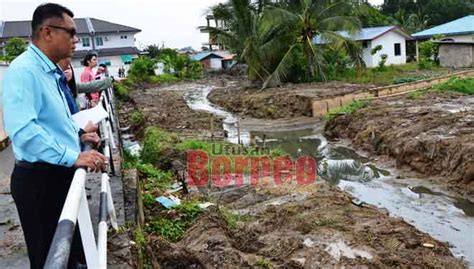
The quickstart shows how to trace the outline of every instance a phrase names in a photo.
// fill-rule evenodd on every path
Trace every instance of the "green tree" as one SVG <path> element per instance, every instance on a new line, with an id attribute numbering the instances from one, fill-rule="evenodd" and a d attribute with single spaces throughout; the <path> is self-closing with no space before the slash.
<path id="1" fill-rule="evenodd" d="M 342 16 L 338 14 L 348 14 L 352 6 L 345 2 L 336 2 L 329 0 L 288 0 L 286 1 L 281 1 L 281 6 L 270 8 L 267 17 L 271 24 L 275 25 L 275 29 L 284 29 L 294 34 L 293 38 L 290 42 L 288 48 L 278 64 L 271 74 L 266 80 L 263 87 L 273 84 L 278 84 L 284 79 L 289 68 L 294 60 L 294 55 L 299 51 L 303 52 L 306 60 L 306 72 L 308 77 L 313 78 L 318 73 L 324 80 L 323 66 L 324 68 L 324 59 L 321 46 L 315 46 L 312 41 L 317 35 L 325 42 L 335 47 L 343 47 L 353 41 L 341 35 L 339 31 L 343 30 L 351 34 L 360 29 L 360 22 L 356 17 L 350 16 Z"/>
<path id="2" fill-rule="evenodd" d="M 16 37 L 15 37 L 8 40 L 6 45 L 5 46 L 5 55 L 4 57 L 5 61 L 10 62 L 12 61 L 18 56 L 25 51 L 27 47 L 27 43 L 24 39 Z"/>
<path id="3" fill-rule="evenodd" d="M 352 15 L 357 17 L 360 21 L 363 27 L 369 27 L 384 26 L 389 25 L 394 23 L 394 19 L 389 16 L 384 15 L 380 10 L 374 7 L 368 3 L 364 3 L 360 4 L 355 4 L 352 12 Z"/>
<path id="4" fill-rule="evenodd" d="M 148 53 L 147 56 L 151 58 L 157 58 L 160 52 L 160 47 L 158 45 L 154 44 L 153 45 L 149 45 L 143 50 Z"/>
<path id="5" fill-rule="evenodd" d="M 278 30 L 271 25 L 267 24 L 263 15 L 266 8 L 270 5 L 272 1 L 264 0 L 255 1 L 247 0 L 229 0 L 228 2 L 217 5 L 211 8 L 214 18 L 220 21 L 224 27 L 207 27 L 211 35 L 215 36 L 219 42 L 226 45 L 233 53 L 237 54 L 238 62 L 247 64 L 247 73 L 250 80 L 263 80 L 270 75 L 268 68 L 276 60 L 272 59 L 276 54 L 266 55 L 271 58 L 263 58 L 262 50 L 266 47 L 272 47 L 274 52 L 282 48 L 282 43 L 273 41 L 288 34 Z"/>

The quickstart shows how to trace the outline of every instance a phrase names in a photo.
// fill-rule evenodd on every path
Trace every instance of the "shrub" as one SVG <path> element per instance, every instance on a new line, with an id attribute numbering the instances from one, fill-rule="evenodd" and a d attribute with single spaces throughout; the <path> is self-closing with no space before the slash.
<path id="1" fill-rule="evenodd" d="M 132 63 L 129 70 L 129 76 L 130 76 L 132 80 L 139 81 L 149 81 L 150 77 L 155 75 L 155 71 L 154 70 L 156 61 L 147 57 L 141 57 L 136 59 L 132 62 Z"/>
<path id="2" fill-rule="evenodd" d="M 142 114 L 138 111 L 134 111 L 133 113 L 132 111 L 131 117 L 132 118 L 130 118 L 133 125 L 139 125 L 143 122 L 143 118 Z"/>
<path id="3" fill-rule="evenodd" d="M 12 61 L 18 56 L 26 50 L 27 46 L 28 43 L 23 39 L 21 38 L 15 37 L 8 40 L 4 48 L 5 55 L 3 58 L 5 61 L 10 62 Z"/>
<path id="4" fill-rule="evenodd" d="M 160 74 L 162 75 L 155 76 L 151 76 L 150 78 L 150 82 L 155 83 L 161 84 L 166 83 L 170 83 L 177 82 L 179 79 L 175 76 L 172 74 Z"/>
<path id="5" fill-rule="evenodd" d="M 174 134 L 165 131 L 155 127 L 148 127 L 145 131 L 143 142 L 143 146 L 141 154 L 142 161 L 146 163 L 157 164 L 162 160 L 162 155 L 165 151 L 173 148 L 174 144 L 178 143 L 179 141 L 178 137 Z"/>
<path id="6" fill-rule="evenodd" d="M 115 83 L 113 87 L 118 98 L 123 101 L 127 101 L 129 97 L 129 91 L 127 86 L 121 84 Z"/>
<path id="7" fill-rule="evenodd" d="M 166 239 L 173 242 L 179 241 L 183 236 L 186 231 L 196 220 L 203 211 L 197 202 L 187 201 L 179 205 L 172 208 L 173 209 L 168 210 L 167 215 L 158 218 L 153 221 L 151 221 L 148 227 L 148 231 L 157 233 Z"/>

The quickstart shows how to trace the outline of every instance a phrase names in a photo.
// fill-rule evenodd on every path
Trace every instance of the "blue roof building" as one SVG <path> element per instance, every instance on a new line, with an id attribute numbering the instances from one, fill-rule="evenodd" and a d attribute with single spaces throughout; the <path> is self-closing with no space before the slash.
<path id="1" fill-rule="evenodd" d="M 366 66 L 369 67 L 374 67 L 378 65 L 381 60 L 383 54 L 387 55 L 386 63 L 387 65 L 406 64 L 406 41 L 413 39 L 411 35 L 398 26 L 384 26 L 380 27 L 361 28 L 359 32 L 351 33 L 344 31 L 337 31 L 338 34 L 348 39 L 361 42 L 363 47 L 362 57 Z M 313 37 L 313 43 L 323 45 L 331 42 L 331 40 L 327 40 L 320 36 Z M 382 46 L 383 48 L 374 55 L 371 54 L 371 50 L 378 46 Z"/>
<path id="2" fill-rule="evenodd" d="M 427 29 L 412 35 L 415 39 L 429 39 L 437 35 L 442 35 L 447 37 L 453 39 L 452 41 L 474 41 L 472 35 L 474 35 L 474 15 L 470 15 L 463 17 L 447 23 L 433 27 L 434 28 Z M 471 40 L 467 40 L 460 36 L 466 36 Z M 460 37 L 457 40 L 456 37 Z"/>

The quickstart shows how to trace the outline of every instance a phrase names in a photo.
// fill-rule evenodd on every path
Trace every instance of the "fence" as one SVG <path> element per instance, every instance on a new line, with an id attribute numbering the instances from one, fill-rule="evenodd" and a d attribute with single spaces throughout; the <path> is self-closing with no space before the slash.
<path id="1" fill-rule="evenodd" d="M 65 202 L 62 211 L 47 258 L 44 268 L 48 269 L 67 268 L 68 260 L 71 249 L 72 241 L 77 220 L 80 227 L 80 234 L 82 241 L 87 267 L 93 269 L 101 269 L 107 267 L 107 234 L 108 228 L 107 219 L 108 217 L 114 229 L 118 228 L 109 180 L 109 174 L 115 174 L 112 150 L 116 148 L 114 136 L 114 129 L 116 130 L 113 92 L 111 88 L 101 93 L 100 103 L 108 113 L 108 118 L 99 123 L 99 129 L 102 137 L 104 145 L 102 152 L 109 160 L 108 171 L 102 171 L 101 178 L 101 186 L 99 206 L 99 218 L 97 244 L 95 238 L 85 190 L 85 182 L 88 171 L 84 168 L 78 168 L 75 173 Z M 85 150 L 91 149 L 91 145 L 86 145 Z"/>

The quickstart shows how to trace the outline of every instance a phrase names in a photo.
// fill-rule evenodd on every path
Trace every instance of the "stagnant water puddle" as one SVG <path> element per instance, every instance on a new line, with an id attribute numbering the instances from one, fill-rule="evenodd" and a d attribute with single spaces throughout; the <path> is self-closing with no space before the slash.
<path id="1" fill-rule="evenodd" d="M 273 131 L 264 131 L 240 130 L 242 144 L 248 145 L 251 141 L 257 145 L 272 148 L 279 147 L 294 157 L 301 155 L 310 155 L 318 160 L 318 176 L 327 181 L 350 193 L 362 203 L 363 202 L 387 209 L 392 216 L 402 217 L 406 221 L 412 224 L 420 230 L 429 234 L 439 240 L 449 242 L 454 255 L 465 258 L 469 263 L 471 268 L 474 268 L 474 203 L 438 192 L 432 191 L 427 182 L 420 179 L 408 178 L 401 178 L 395 170 L 389 171 L 380 169 L 367 158 L 359 154 L 355 151 L 337 142 L 328 142 L 323 135 L 323 124 L 318 124 L 312 128 L 308 128 L 297 130 Z M 224 128 L 228 133 L 228 141 L 235 144 L 238 140 L 237 133 L 237 118 L 230 113 L 208 102 L 207 96 L 213 88 L 204 87 L 194 90 L 185 96 L 188 106 L 193 109 L 205 111 L 224 118 Z"/>

